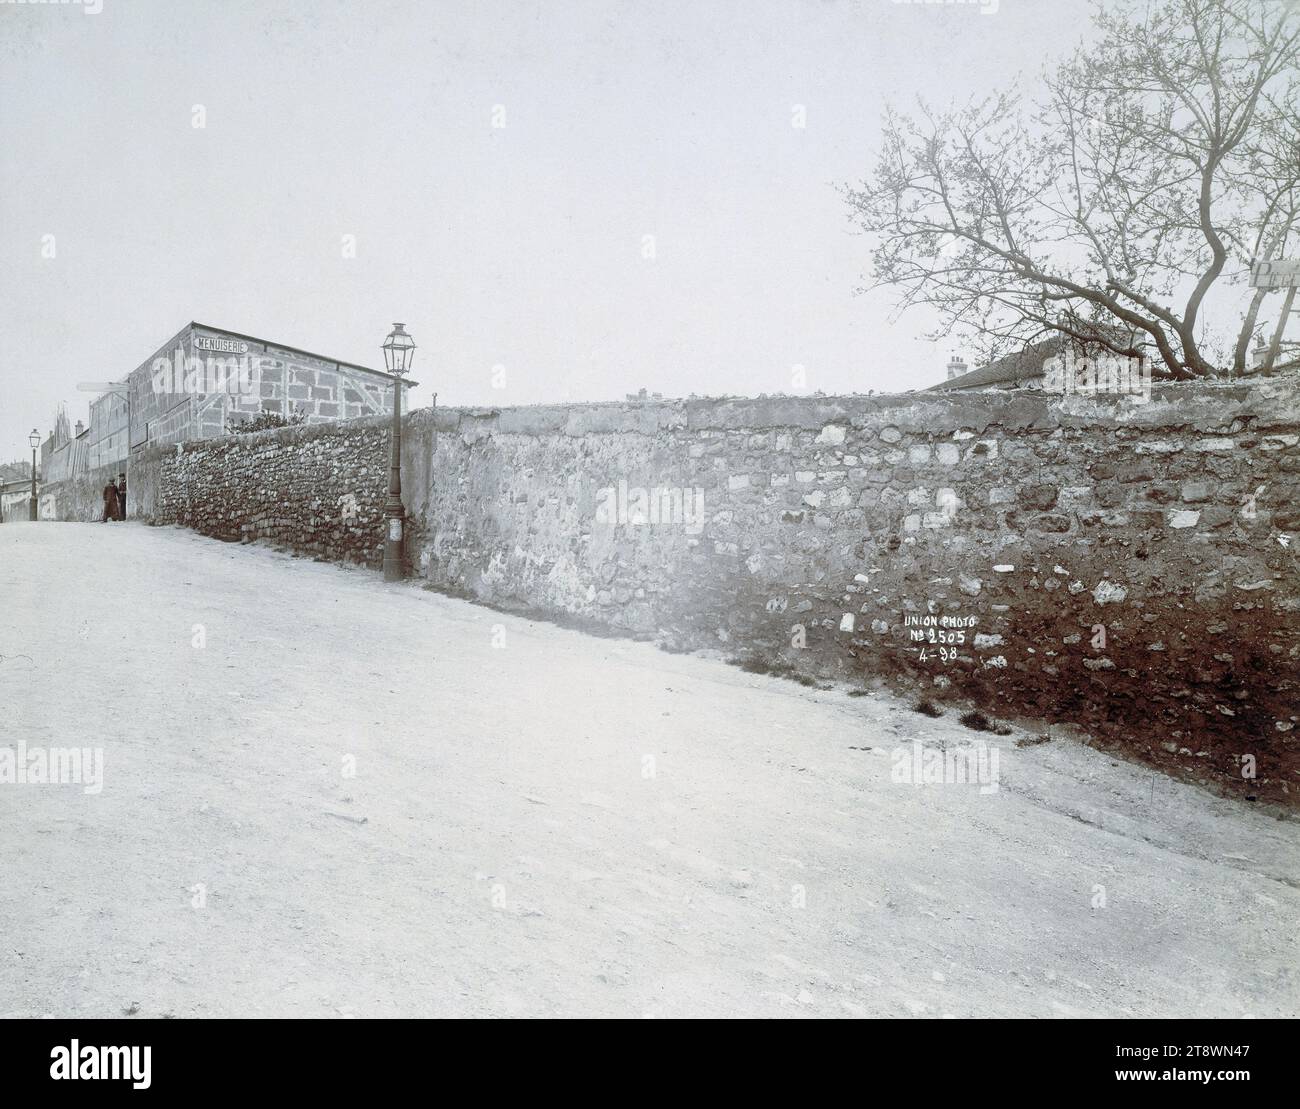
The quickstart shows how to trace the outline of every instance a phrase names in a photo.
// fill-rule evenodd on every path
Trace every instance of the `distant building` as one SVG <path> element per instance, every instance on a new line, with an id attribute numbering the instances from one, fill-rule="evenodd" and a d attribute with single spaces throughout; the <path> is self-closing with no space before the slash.
<path id="1" fill-rule="evenodd" d="M 1023 349 L 998 359 L 984 366 L 967 372 L 966 364 L 957 357 L 950 359 L 945 380 L 924 391 L 956 391 L 994 388 L 1042 389 L 1046 364 L 1070 348 L 1078 349 L 1077 341 L 1066 335 L 1058 333 L 1043 340 L 1026 345 Z M 1114 342 L 1127 344 L 1135 341 L 1127 334 L 1120 334 L 1117 329 Z M 1093 343 L 1094 353 L 1108 355 L 1112 353 Z"/>
<path id="2" fill-rule="evenodd" d="M 1300 343 L 1284 341 L 1279 344 L 1279 351 L 1273 366 L 1273 371 L 1290 370 L 1300 367 Z M 1267 358 L 1268 344 L 1261 337 L 1247 359 L 1246 374 L 1260 373 Z"/>
<path id="3" fill-rule="evenodd" d="M 29 472 L 27 477 L 0 481 L 0 520 L 7 522 L 29 519 L 30 505 L 31 477 Z"/>
<path id="4" fill-rule="evenodd" d="M 265 412 L 288 416 L 299 414 L 310 424 L 391 412 L 393 378 L 385 372 L 274 342 L 192 321 L 125 376 L 126 388 L 103 394 L 91 402 L 89 427 L 71 442 L 84 444 L 86 469 L 91 471 L 124 461 L 129 453 L 153 446 L 221 436 Z"/>
<path id="5" fill-rule="evenodd" d="M 1021 351 L 1004 357 L 972 371 L 968 370 L 965 362 L 955 358 L 949 361 L 945 380 L 931 387 L 927 391 L 961 390 L 991 388 L 1029 388 L 1040 387 L 1045 361 L 1059 353 L 1064 344 L 1062 337 L 1057 336 L 1028 346 Z"/>

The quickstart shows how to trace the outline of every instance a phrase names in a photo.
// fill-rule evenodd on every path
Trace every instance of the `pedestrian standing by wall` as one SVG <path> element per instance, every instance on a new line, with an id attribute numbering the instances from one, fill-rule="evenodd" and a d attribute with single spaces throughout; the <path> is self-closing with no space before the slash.
<path id="1" fill-rule="evenodd" d="M 101 522 L 118 519 L 119 505 L 117 485 L 110 479 L 103 489 L 103 495 L 104 507 Z"/>
<path id="2" fill-rule="evenodd" d="M 118 497 L 119 503 L 118 510 L 119 512 L 118 519 L 125 520 L 126 516 L 127 502 L 126 479 L 125 473 L 121 473 L 118 479 Z"/>

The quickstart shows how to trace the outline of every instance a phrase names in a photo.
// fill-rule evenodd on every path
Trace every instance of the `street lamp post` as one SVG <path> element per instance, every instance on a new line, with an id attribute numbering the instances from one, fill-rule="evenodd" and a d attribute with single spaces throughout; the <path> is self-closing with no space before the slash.
<path id="1" fill-rule="evenodd" d="M 38 517 L 37 485 L 36 470 L 36 452 L 40 442 L 40 435 L 34 428 L 29 436 L 29 441 L 32 451 L 31 491 L 29 505 L 29 521 L 36 521 Z"/>
<path id="2" fill-rule="evenodd" d="M 386 368 L 394 379 L 392 431 L 390 438 L 390 468 L 388 492 L 384 507 L 385 529 L 385 541 L 383 567 L 385 582 L 394 582 L 402 579 L 403 524 L 404 512 L 401 497 L 400 461 L 401 401 L 402 376 L 409 370 L 415 344 L 405 330 L 403 323 L 394 323 L 393 329 L 386 338 L 383 347 Z"/>

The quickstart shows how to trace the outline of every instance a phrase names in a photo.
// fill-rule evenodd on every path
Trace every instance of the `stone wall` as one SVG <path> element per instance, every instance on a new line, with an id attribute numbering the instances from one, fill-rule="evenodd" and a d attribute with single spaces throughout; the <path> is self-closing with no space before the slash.
<path id="1" fill-rule="evenodd" d="M 30 493 L 25 491 L 11 491 L 0 495 L 0 522 L 19 522 L 29 520 L 30 516 Z"/>
<path id="2" fill-rule="evenodd" d="M 1065 723 L 1171 769 L 1253 796 L 1300 797 L 1296 693 L 1300 643 L 1300 510 L 1300 388 L 1291 380 L 1157 388 L 1149 403 L 1014 392 L 684 401 L 501 409 L 425 409 L 406 416 L 402 440 L 408 560 L 428 586 L 503 607 L 656 640 L 668 649 L 712 649 L 750 668 L 813 682 L 835 679 L 859 688 L 886 684 L 1007 718 Z M 132 458 L 132 514 L 228 540 L 263 540 L 320 558 L 380 565 L 388 441 L 387 421 L 381 417 L 208 440 L 139 452 Z"/>
<path id="3" fill-rule="evenodd" d="M 137 519 L 150 523 L 157 522 L 158 501 L 162 482 L 162 472 L 164 460 L 175 456 L 176 447 L 166 448 L 153 448 L 135 453 L 131 458 L 128 479 L 128 491 L 127 510 L 128 519 Z"/>
<path id="4" fill-rule="evenodd" d="M 908 685 L 936 700 L 957 699 L 1008 717 L 1068 722 L 1162 764 L 1255 795 L 1298 793 L 1296 676 L 1300 649 L 1300 563 L 1281 539 L 1300 530 L 1300 390 L 1289 380 L 1236 385 L 1157 387 L 1152 401 L 1000 393 L 672 402 L 415 413 L 408 422 L 403 476 L 408 508 L 417 515 L 410 552 L 419 573 L 436 587 L 498 605 L 571 618 L 655 639 L 673 649 L 715 648 L 752 668 L 799 677 Z"/>
<path id="5" fill-rule="evenodd" d="M 152 523 L 181 525 L 224 541 L 263 541 L 321 559 L 374 566 L 382 565 L 382 509 L 387 487 L 389 420 L 378 417 L 341 423 L 310 425 L 184 443 L 168 448 L 154 448 L 133 457 L 129 489 L 136 499 L 131 513 Z"/>
<path id="6" fill-rule="evenodd" d="M 89 522 L 101 520 L 103 512 L 103 488 L 111 480 L 115 481 L 125 467 L 125 459 L 120 459 L 94 469 L 83 469 L 74 476 L 41 486 L 39 509 L 41 519 L 48 520 Z M 131 501 L 130 480 L 128 476 L 128 515 L 134 517 L 136 513 Z"/>

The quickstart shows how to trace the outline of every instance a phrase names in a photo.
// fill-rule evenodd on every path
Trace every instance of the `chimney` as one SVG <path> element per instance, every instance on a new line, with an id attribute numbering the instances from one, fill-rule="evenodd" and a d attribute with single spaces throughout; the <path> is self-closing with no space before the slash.
<path id="1" fill-rule="evenodd" d="M 75 425 L 75 436 L 80 437 L 84 430 L 84 425 L 82 421 L 78 420 Z"/>
<path id="2" fill-rule="evenodd" d="M 954 354 L 950 359 L 947 365 L 947 379 L 949 380 L 967 373 L 969 369 L 968 365 L 963 361 L 959 355 Z"/>

